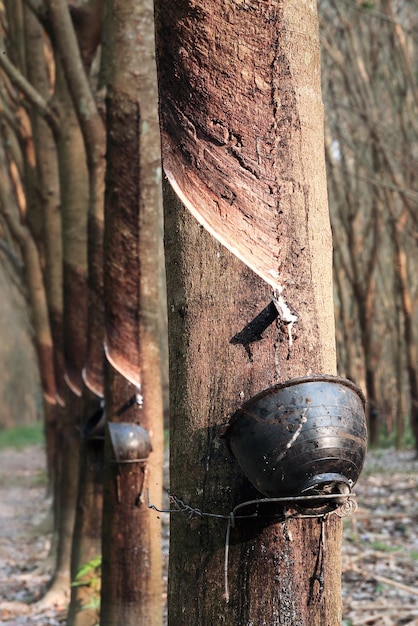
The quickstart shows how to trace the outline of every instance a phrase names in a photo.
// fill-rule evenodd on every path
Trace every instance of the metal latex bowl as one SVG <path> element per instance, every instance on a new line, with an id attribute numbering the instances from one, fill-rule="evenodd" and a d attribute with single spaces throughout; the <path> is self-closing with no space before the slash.
<path id="1" fill-rule="evenodd" d="M 260 393 L 244 404 L 232 417 L 223 435 L 231 452 L 250 481 L 265 496 L 273 498 L 277 497 L 339 493 L 348 494 L 358 479 L 363 466 L 367 445 L 367 435 L 365 415 L 365 399 L 360 389 L 348 379 L 331 376 L 311 376 L 286 381 Z"/>
<path id="2" fill-rule="evenodd" d="M 131 463 L 146 460 L 152 450 L 150 436 L 147 430 L 136 424 L 124 422 L 109 422 L 108 425 L 110 437 L 115 457 L 116 463 Z"/>

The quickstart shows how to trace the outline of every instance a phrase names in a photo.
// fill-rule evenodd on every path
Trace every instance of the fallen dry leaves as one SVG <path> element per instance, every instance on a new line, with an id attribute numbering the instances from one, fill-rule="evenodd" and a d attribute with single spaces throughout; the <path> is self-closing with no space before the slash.
<path id="1" fill-rule="evenodd" d="M 343 626 L 418 626 L 418 500 L 417 496 L 418 462 L 413 451 L 380 450 L 369 453 L 363 474 L 355 490 L 359 507 L 356 513 L 344 521 L 343 567 Z M 46 495 L 45 483 L 44 454 L 42 448 L 29 448 L 24 451 L 0 450 L 0 624 L 11 626 L 65 626 L 66 607 L 57 605 L 46 607 L 38 603 L 51 575 L 51 564 L 48 558 L 51 537 L 46 523 L 51 504 Z M 163 549 L 167 551 L 166 536 Z"/>
<path id="2" fill-rule="evenodd" d="M 32 447 L 21 451 L 13 450 L 0 450 L 0 624 L 6 624 L 10 626 L 61 626 L 65 625 L 66 606 L 51 605 L 41 608 L 37 603 L 41 598 L 51 575 L 51 562 L 49 557 L 51 535 L 49 531 L 52 525 L 50 517 L 51 503 L 46 494 L 45 457 L 42 447 Z"/>
<path id="3" fill-rule="evenodd" d="M 344 626 L 399 626 L 403 625 L 418 626 L 418 501 L 417 496 L 418 474 L 418 461 L 413 451 L 380 450 L 369 453 L 363 473 L 355 489 L 359 506 L 356 514 L 345 520 L 343 555 L 343 580 Z"/>

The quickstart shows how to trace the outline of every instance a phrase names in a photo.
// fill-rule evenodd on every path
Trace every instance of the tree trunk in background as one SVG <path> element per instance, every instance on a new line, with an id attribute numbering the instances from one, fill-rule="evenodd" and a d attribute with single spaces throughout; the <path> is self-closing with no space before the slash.
<path id="1" fill-rule="evenodd" d="M 158 436 L 159 424 L 155 422 L 154 415 L 146 410 L 147 404 L 146 389 L 142 406 L 136 403 L 120 415 L 116 415 L 138 390 L 108 363 L 106 407 L 110 423 L 124 422 L 139 424 L 150 432 L 153 447 L 145 471 L 141 464 L 117 464 L 109 437 L 106 437 L 105 460 L 102 557 L 101 626 L 162 626 L 162 580 L 160 519 L 146 507 L 146 488 L 152 501 L 160 502 L 162 487 L 161 455 L 162 441 Z"/>
<path id="2" fill-rule="evenodd" d="M 88 332 L 85 337 L 86 351 L 79 373 L 83 372 L 83 378 L 88 387 L 97 395 L 103 396 L 103 368 L 104 362 L 103 339 L 103 240 L 105 148 L 105 130 L 92 93 L 87 75 L 88 65 L 84 65 L 67 3 L 63 0 L 48 0 L 49 15 L 54 33 L 54 47 L 56 55 L 62 68 L 84 143 L 85 155 L 88 172 L 88 232 L 85 232 L 88 254 Z M 97 21 L 97 16 L 101 14 L 102 0 L 91 0 L 88 7 L 84 7 L 85 15 L 93 14 L 93 21 Z M 100 19 L 88 47 L 84 37 L 83 43 L 91 51 L 97 43 L 97 29 L 100 25 Z M 83 23 L 88 25 L 89 19 Z"/>
<path id="3" fill-rule="evenodd" d="M 271 304 L 272 293 L 265 283 L 203 230 L 166 185 L 165 194 L 165 227 L 170 353 L 170 418 L 171 494 L 203 512 L 226 515 L 239 503 L 259 495 L 244 477 L 219 437 L 220 429 L 243 401 L 277 382 L 310 373 L 336 373 L 332 291 L 331 237 L 327 204 L 319 78 L 319 49 L 315 9 L 308 3 L 238 3 L 226 6 L 221 2 L 170 3 L 156 2 L 157 43 L 164 164 L 168 159 L 171 179 L 204 177 L 201 185 L 180 190 L 196 214 L 208 196 L 218 203 L 227 230 L 230 214 L 227 202 L 243 210 L 251 224 L 271 212 L 272 228 L 277 228 L 275 249 L 271 251 L 288 305 L 298 319 L 293 329 L 282 319 L 252 334 L 242 332 L 253 319 Z M 324 525 L 326 551 L 323 555 L 324 589 L 321 593 L 316 563 L 321 559 L 321 522 L 316 519 L 290 519 L 274 524 L 261 517 L 238 523 L 232 531 L 228 570 L 230 599 L 224 597 L 225 520 L 172 515 L 170 536 L 169 617 L 170 626 L 223 624 L 238 625 L 336 626 L 341 623 L 341 520 L 332 515 Z M 244 185 L 244 198 L 254 191 L 254 203 L 244 201 L 239 190 Z M 235 158 L 234 165 L 225 170 L 229 157 Z M 172 167 L 183 159 L 180 171 Z"/>
<path id="4" fill-rule="evenodd" d="M 87 324 L 87 229 L 88 187 L 86 161 L 83 141 L 59 61 L 56 65 L 56 82 L 54 95 L 60 112 L 61 119 L 66 120 L 56 138 L 60 181 L 63 259 L 63 298 L 64 308 L 63 323 L 65 378 L 68 386 L 64 391 L 65 408 L 59 414 L 57 421 L 57 442 L 58 450 L 55 506 L 57 541 L 56 569 L 48 592 L 42 602 L 46 605 L 56 597 L 69 596 L 71 570 L 71 555 L 78 486 L 80 437 L 79 428 L 81 422 L 82 408 L 81 394 L 83 389 L 82 372 L 86 356 Z"/>
<path id="5" fill-rule="evenodd" d="M 36 158 L 37 184 L 37 198 L 42 218 L 42 247 L 44 260 L 44 278 L 53 346 L 53 353 L 56 387 L 56 398 L 59 404 L 63 404 L 65 391 L 63 341 L 63 296 L 62 243 L 59 177 L 56 144 L 51 129 L 33 106 L 31 117 L 34 147 Z M 47 101 L 50 97 L 51 83 L 45 56 L 44 31 L 38 20 L 28 8 L 24 6 L 24 17 L 26 44 L 27 79 Z M 57 413 L 53 407 L 45 405 L 45 430 L 47 462 L 51 494 L 54 489 L 57 448 Z"/>
<path id="6" fill-rule="evenodd" d="M 92 392 L 99 396 L 104 396 L 103 302 L 103 254 L 105 146 L 105 129 L 89 84 L 88 72 L 92 54 L 98 44 L 98 36 L 100 31 L 103 0 L 91 0 L 81 8 L 83 32 L 80 42 L 83 46 L 83 55 L 77 39 L 78 20 L 80 16 L 76 8 L 73 25 L 69 9 L 65 0 L 48 0 L 49 12 L 54 33 L 55 49 L 63 69 L 68 88 L 83 138 L 88 172 L 89 195 L 88 200 L 88 230 L 87 234 L 88 248 L 88 321 L 87 350 L 82 368 L 84 382 Z M 86 38 L 89 31 L 91 35 L 90 43 Z M 94 29 L 88 28 L 93 21 Z"/>
<path id="7" fill-rule="evenodd" d="M 88 391 L 84 389 L 83 417 L 77 425 L 88 438 L 81 447 L 78 498 L 72 549 L 72 580 L 83 565 L 100 554 L 102 503 L 102 490 L 100 484 L 100 471 L 103 460 L 103 444 L 96 447 L 88 431 L 92 416 L 96 411 L 104 394 L 104 350 L 103 345 L 104 331 L 103 308 L 103 261 L 105 134 L 103 121 L 98 112 L 88 79 L 91 61 L 100 39 L 103 4 L 102 0 L 93 0 L 72 12 L 73 23 L 66 3 L 61 0 L 49 0 L 50 15 L 54 31 L 55 44 L 83 139 L 88 175 L 88 212 L 87 231 L 81 235 L 87 238 L 88 262 L 88 314 L 86 322 L 87 349 L 82 367 L 82 378 L 86 386 L 97 397 L 95 402 Z M 90 600 L 98 600 L 98 590 L 93 586 L 80 585 L 72 588 L 69 616 L 69 625 L 74 626 L 94 625 L 97 620 L 97 609 L 87 610 L 83 607 Z"/>
<path id="8" fill-rule="evenodd" d="M 42 396 L 42 391 L 39 378 L 39 364 L 33 343 L 33 330 L 24 287 L 20 261 L 2 240 L 0 251 L 0 335 L 2 339 L 0 346 L 0 361 L 3 365 L 3 374 L 0 384 L 0 428 L 7 428 L 32 424 L 37 420 L 42 418 L 43 405 Z"/>
<path id="9" fill-rule="evenodd" d="M 410 402 L 403 382 L 409 377 L 406 355 L 409 347 L 396 327 L 394 320 L 399 318 L 397 298 L 390 297 L 393 281 L 398 281 L 391 234 L 394 222 L 404 213 L 404 227 L 400 241 L 410 264 L 406 289 L 412 293 L 416 288 L 416 276 L 417 178 L 413 167 L 418 135 L 416 110 L 418 99 L 417 73 L 412 70 L 417 64 L 417 48 L 413 34 L 417 29 L 418 11 L 415 3 L 401 3 L 390 0 L 376 0 L 372 3 L 340 2 L 336 0 L 319 0 L 323 57 L 323 89 L 326 111 L 327 157 L 331 214 L 335 244 L 347 280 L 355 289 L 350 296 L 360 307 L 369 309 L 352 316 L 347 334 L 348 342 L 365 355 L 357 361 L 357 378 L 364 378 L 369 408 L 370 440 L 375 444 L 379 433 L 388 423 L 384 413 L 394 413 Z M 413 359 L 413 369 L 416 369 L 416 344 Z M 399 426 L 401 431 L 403 415 L 399 415 Z M 398 444 L 402 435 L 397 435 Z"/>
<path id="10" fill-rule="evenodd" d="M 89 423 L 97 427 L 103 415 L 102 402 L 87 389 L 84 394 L 83 417 L 81 428 L 83 436 L 81 440 L 80 451 L 80 468 L 78 492 L 71 561 L 71 580 L 75 582 L 80 568 L 101 555 L 101 538 L 103 503 L 103 472 L 104 450 L 104 431 L 99 430 L 97 434 L 88 429 Z M 68 626 L 93 626 L 98 623 L 99 599 L 98 585 L 87 583 L 99 575 L 93 569 L 76 582 L 86 583 L 71 587 L 71 598 L 67 620 Z"/>
<path id="11" fill-rule="evenodd" d="M 102 80 L 106 85 L 107 157 L 105 221 L 105 310 L 106 352 L 109 362 L 109 386 L 106 397 L 106 409 L 109 422 L 127 421 L 139 424 L 149 432 L 153 449 L 146 466 L 146 483 L 150 498 L 158 507 L 162 498 L 163 416 L 160 345 L 161 316 L 165 309 L 160 291 L 162 210 L 160 141 L 158 122 L 153 16 L 152 2 L 131 0 L 122 3 L 108 0 L 105 9 Z M 161 520 L 137 498 L 143 478 L 142 464 L 118 465 L 111 461 L 114 456 L 108 441 L 105 450 L 106 473 L 104 498 L 101 626 L 133 625 L 160 626 L 162 615 Z M 134 393 L 138 395 L 138 404 L 128 412 L 114 415 Z"/>
<path id="12" fill-rule="evenodd" d="M 46 594 L 38 603 L 41 607 L 56 603 L 60 604 L 69 600 L 71 577 L 71 556 L 75 517 L 79 470 L 79 440 L 80 436 L 77 426 L 80 422 L 82 407 L 81 399 L 68 388 L 65 390 L 64 407 L 56 406 L 55 413 L 57 428 L 57 446 L 55 491 L 54 498 L 55 536 L 56 554 L 55 569 Z"/>
<path id="13" fill-rule="evenodd" d="M 83 386 L 82 373 L 86 358 L 87 326 L 87 224 L 88 198 L 88 181 L 85 152 L 83 140 L 61 66 L 57 63 L 55 97 L 59 105 L 60 117 L 64 120 L 57 141 L 60 179 L 63 252 L 64 338 L 65 377 L 67 383 L 74 393 L 81 395 Z"/>
<path id="14" fill-rule="evenodd" d="M 413 303 L 408 285 L 408 277 L 407 258 L 401 242 L 401 235 L 405 226 L 406 213 L 404 210 L 403 216 L 399 217 L 397 223 L 394 218 L 391 225 L 395 257 L 395 273 L 397 280 L 398 297 L 403 318 L 403 328 L 406 351 L 405 352 L 405 358 L 409 388 L 410 408 L 410 423 L 415 442 L 415 447 L 418 454 L 418 371 L 416 341 L 413 319 Z"/>
<path id="15" fill-rule="evenodd" d="M 25 74 L 26 63 L 25 50 L 24 26 L 23 11 L 23 4 L 22 0 L 6 0 L 4 3 L 6 9 L 10 34 L 9 40 L 10 52 L 11 57 L 15 65 Z"/>
<path id="16" fill-rule="evenodd" d="M 23 261 L 30 305 L 32 310 L 35 337 L 34 341 L 37 351 L 43 392 L 45 399 L 54 404 L 56 396 L 55 377 L 53 359 L 53 349 L 51 331 L 49 322 L 47 302 L 38 250 L 34 240 L 27 226 L 21 219 L 14 197 L 14 192 L 9 174 L 9 164 L 5 151 L 3 134 L 0 138 L 0 210 L 5 223 L 13 239 L 20 249 Z"/>

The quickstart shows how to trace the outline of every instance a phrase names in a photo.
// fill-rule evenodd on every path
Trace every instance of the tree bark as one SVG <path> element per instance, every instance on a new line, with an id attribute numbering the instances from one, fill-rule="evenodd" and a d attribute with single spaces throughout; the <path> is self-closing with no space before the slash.
<path id="1" fill-rule="evenodd" d="M 69 600 L 70 594 L 71 572 L 71 555 L 74 529 L 79 470 L 79 432 L 77 428 L 81 417 L 81 399 L 67 387 L 65 390 L 64 407 L 56 405 L 54 415 L 57 431 L 56 435 L 57 443 L 55 492 L 53 500 L 56 547 L 56 559 L 54 572 L 46 593 L 38 604 L 42 607 L 47 607 L 53 604 L 60 604 Z"/>
<path id="2" fill-rule="evenodd" d="M 31 117 L 32 123 L 34 148 L 36 156 L 37 180 L 37 200 L 41 214 L 42 232 L 42 248 L 45 265 L 44 276 L 53 344 L 57 398 L 63 403 L 64 368 L 63 345 L 63 308 L 62 243 L 59 177 L 56 145 L 51 128 L 33 106 Z M 28 80 L 45 100 L 49 99 L 51 86 L 44 51 L 44 32 L 39 22 L 29 9 L 25 6 L 24 11 L 26 40 Z"/>
<path id="3" fill-rule="evenodd" d="M 80 446 L 80 467 L 78 492 L 72 548 L 71 567 L 71 581 L 75 581 L 82 566 L 101 555 L 101 539 L 103 504 L 104 437 L 95 437 L 89 438 L 86 428 L 89 420 L 95 415 L 100 415 L 100 404 L 96 396 L 86 390 L 84 394 L 83 419 L 81 425 L 83 435 Z M 86 583 L 71 587 L 71 597 L 67 620 L 69 626 L 93 626 L 98 623 L 99 602 L 100 592 L 97 585 L 89 585 L 92 575 L 97 577 L 97 573 L 90 572 L 79 581 Z"/>
<path id="4" fill-rule="evenodd" d="M 211 237 L 186 210 L 167 185 L 165 191 L 165 226 L 170 358 L 170 416 L 171 494 L 202 512 L 226 515 L 239 503 L 259 495 L 243 475 L 219 438 L 220 429 L 242 402 L 275 383 L 312 372 L 335 373 L 335 331 L 333 322 L 331 240 L 327 205 L 319 73 L 319 46 L 315 11 L 310 3 L 248 2 L 231 4 L 198 2 L 192 4 L 156 2 L 158 63 L 164 164 L 178 192 L 195 215 L 210 210 L 208 196 L 219 208 L 221 217 L 210 224 L 210 231 L 264 278 L 279 280 L 289 311 L 281 306 L 277 323 L 271 323 L 271 289 L 246 266 Z M 169 621 L 170 625 L 257 624 L 304 626 L 341 624 L 341 521 L 332 515 L 324 524 L 326 550 L 321 553 L 321 523 L 316 519 L 290 519 L 276 523 L 263 517 L 238 522 L 232 531 L 228 571 L 230 594 L 226 602 L 223 576 L 226 522 L 204 516 L 191 519 L 174 513 L 171 519 L 169 590 Z M 253 225 L 254 248 L 246 252 L 234 230 L 237 206 Z M 270 266 L 277 273 L 267 278 L 258 248 L 266 244 L 255 235 L 263 225 L 276 233 L 267 243 Z M 320 587 L 318 565 L 323 554 L 324 589 Z M 270 321 L 258 327 L 254 320 L 260 315 Z"/>
<path id="5" fill-rule="evenodd" d="M 403 317 L 403 325 L 407 378 L 409 386 L 410 410 L 410 424 L 415 442 L 415 448 L 418 455 L 418 380 L 417 351 L 415 333 L 413 321 L 413 303 L 408 285 L 408 278 L 407 257 L 401 241 L 401 234 L 405 226 L 406 213 L 404 209 L 402 216 L 396 221 L 394 215 L 391 227 L 395 259 L 395 273 L 398 292 L 398 296 Z"/>
<path id="6" fill-rule="evenodd" d="M 133 0 L 122 5 L 108 0 L 102 68 L 102 80 L 107 86 L 106 104 L 108 132 L 108 152 L 106 226 L 105 240 L 106 252 L 105 264 L 106 280 L 105 290 L 106 306 L 106 354 L 113 366 L 135 385 L 141 386 L 143 351 L 148 345 L 159 345 L 159 318 L 164 309 L 159 281 L 159 271 L 162 261 L 159 254 L 162 229 L 161 163 L 158 116 L 152 4 L 149 0 L 139 3 Z"/>
<path id="7" fill-rule="evenodd" d="M 59 164 L 63 250 L 63 291 L 64 313 L 63 319 L 65 372 L 66 382 L 76 394 L 81 395 L 83 386 L 82 373 L 86 358 L 87 344 L 87 223 L 88 201 L 88 184 L 85 151 L 80 130 L 66 85 L 62 67 L 57 62 L 55 96 L 62 117 L 65 121 L 57 138 L 57 151 Z"/>
<path id="8" fill-rule="evenodd" d="M 162 447 L 159 425 L 147 407 L 147 394 L 145 388 L 143 405 L 136 403 L 119 415 L 115 415 L 138 390 L 108 363 L 106 407 L 111 423 L 126 422 L 140 425 L 148 430 L 152 439 L 153 450 L 145 467 L 135 463 L 125 465 L 116 463 L 110 439 L 106 437 L 105 460 L 102 558 L 102 578 L 100 622 L 102 626 L 117 626 L 121 624 L 128 626 L 161 626 L 162 620 L 161 521 L 146 506 L 146 488 L 152 501 L 160 502 L 162 486 L 160 454 Z"/>
<path id="9" fill-rule="evenodd" d="M 264 283 L 211 238 L 190 216 L 168 189 L 166 195 L 166 241 L 169 318 L 171 399 L 170 416 L 171 492 L 191 506 L 212 513 L 228 514 L 236 504 L 259 495 L 248 483 L 218 437 L 220 429 L 243 400 L 279 381 L 312 371 L 329 371 L 333 351 L 332 328 L 329 342 L 322 347 L 317 340 L 317 322 L 324 323 L 321 314 L 304 316 L 304 332 L 299 331 L 289 358 L 288 334 L 279 322 L 266 329 L 261 339 L 242 345 L 232 340 L 270 301 L 271 293 Z M 315 564 L 320 538 L 320 525 L 317 520 L 295 520 L 269 525 L 262 519 L 249 522 L 242 521 L 232 532 L 229 568 L 230 602 L 224 600 L 223 573 L 225 522 L 206 518 L 190 521 L 179 515 L 172 515 L 169 584 L 169 623 L 175 626 L 186 623 L 204 625 L 218 623 L 247 625 L 254 623 L 304 625 L 341 624 L 340 573 L 341 522 L 331 516 L 326 526 L 326 551 L 324 567 L 324 594 L 320 602 L 310 601 L 310 581 L 315 574 Z M 308 303 L 313 296 L 305 292 L 302 298 Z"/>
<path id="10" fill-rule="evenodd" d="M 48 0 L 49 12 L 54 34 L 54 44 L 56 52 L 64 71 L 66 81 L 83 138 L 88 172 L 89 195 L 88 200 L 88 257 L 89 287 L 88 319 L 89 331 L 87 339 L 87 351 L 85 361 L 82 365 L 84 382 L 97 395 L 104 396 L 103 370 L 104 364 L 103 335 L 104 331 L 103 320 L 103 257 L 104 201 L 105 141 L 105 129 L 91 90 L 73 26 L 67 4 L 64 0 Z M 99 14 L 102 6 L 102 0 L 96 0 L 90 8 Z M 97 43 L 97 36 L 93 35 L 92 44 Z"/>
<path id="11" fill-rule="evenodd" d="M 24 264 L 30 302 L 32 310 L 35 335 L 35 344 L 37 351 L 42 385 L 44 396 L 51 403 L 56 403 L 56 396 L 55 375 L 53 361 L 53 348 L 46 296 L 39 254 L 35 243 L 27 226 L 21 221 L 12 191 L 9 173 L 9 165 L 4 147 L 3 137 L 0 137 L 0 146 L 1 179 L 0 192 L 0 205 L 2 215 L 13 238 L 20 248 Z"/>
<path id="12" fill-rule="evenodd" d="M 106 352 L 109 363 L 110 383 L 106 398 L 106 411 L 110 422 L 126 421 L 137 423 L 149 431 L 153 450 L 147 463 L 146 483 L 152 501 L 160 503 L 162 494 L 163 426 L 160 343 L 160 317 L 165 309 L 160 291 L 162 210 L 160 141 L 159 135 L 152 3 L 127 0 L 123 3 L 107 0 L 105 16 L 102 79 L 107 87 L 106 107 L 108 132 L 105 219 L 105 273 L 104 278 L 106 341 Z M 135 502 L 143 476 L 141 464 L 119 465 L 114 463 L 112 449 L 107 445 L 105 454 L 107 478 L 105 479 L 101 613 L 101 626 L 134 625 L 160 626 L 162 617 L 161 522 L 146 506 L 143 500 Z M 114 414 L 133 394 L 137 394 L 139 404 L 122 415 Z M 115 487 L 117 483 L 121 486 L 119 497 Z"/>

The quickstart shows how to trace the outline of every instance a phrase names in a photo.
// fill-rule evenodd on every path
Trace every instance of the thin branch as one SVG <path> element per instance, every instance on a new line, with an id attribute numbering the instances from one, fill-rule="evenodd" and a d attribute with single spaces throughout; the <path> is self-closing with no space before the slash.
<path id="1" fill-rule="evenodd" d="M 21 260 L 11 248 L 7 242 L 4 239 L 0 238 L 0 251 L 4 253 L 4 255 L 8 258 L 12 265 L 19 274 L 23 273 L 24 265 Z"/>
<path id="2" fill-rule="evenodd" d="M 418 589 L 404 584 L 386 577 L 381 576 L 372 572 L 365 570 L 353 565 L 349 567 L 344 571 L 352 571 L 359 574 L 365 578 L 370 578 L 378 582 L 392 586 L 407 592 L 409 594 L 418 596 Z"/>
<path id="3" fill-rule="evenodd" d="M 381 12 L 371 9 L 363 8 L 356 3 L 352 2 L 352 0 L 339 0 L 347 5 L 351 9 L 368 16 L 374 18 L 376 18 L 384 22 L 386 22 L 396 25 L 394 26 L 400 25 L 400 21 L 395 18 Z M 404 29 L 405 34 L 406 33 L 414 39 L 417 39 L 416 33 L 414 30 Z"/>
<path id="4" fill-rule="evenodd" d="M 104 158 L 105 132 L 103 123 L 99 115 L 83 64 L 76 36 L 67 4 L 64 0 L 48 0 L 50 16 L 54 33 L 55 45 L 61 61 L 85 143 L 88 163 L 90 172 L 96 168 L 98 163 Z"/>
<path id="5" fill-rule="evenodd" d="M 44 117 L 54 133 L 59 132 L 59 117 L 56 111 L 51 106 L 49 102 L 43 98 L 40 94 L 26 79 L 7 56 L 4 44 L 2 45 L 4 51 L 0 52 L 0 66 L 5 72 L 14 85 L 36 109 L 41 116 Z"/>
<path id="6" fill-rule="evenodd" d="M 44 0 L 23 0 L 23 2 L 40 20 L 47 12 L 47 10 L 46 5 Z"/>

